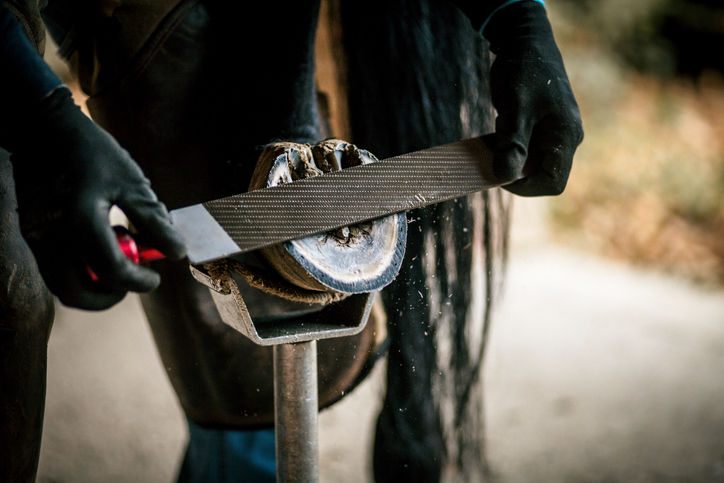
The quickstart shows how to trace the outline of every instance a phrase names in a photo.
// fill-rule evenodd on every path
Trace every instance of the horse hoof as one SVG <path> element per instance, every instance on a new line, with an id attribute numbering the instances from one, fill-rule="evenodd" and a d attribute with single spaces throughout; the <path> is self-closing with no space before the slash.
<path id="1" fill-rule="evenodd" d="M 398 273 L 404 253 L 406 238 L 406 218 L 404 212 L 375 220 L 288 242 L 262 249 L 262 253 L 272 266 L 286 279 L 297 286 L 311 290 L 350 293 L 363 293 L 381 289 L 392 281 Z M 341 140 L 331 139 L 312 145 L 282 142 L 269 145 L 260 156 L 249 186 L 250 190 L 273 186 L 332 171 L 377 161 L 373 154 Z"/>

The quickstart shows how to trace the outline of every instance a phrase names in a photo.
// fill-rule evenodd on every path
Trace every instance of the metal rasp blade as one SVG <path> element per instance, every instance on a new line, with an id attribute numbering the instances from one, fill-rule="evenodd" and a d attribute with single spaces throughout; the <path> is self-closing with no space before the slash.
<path id="1" fill-rule="evenodd" d="M 492 155 L 485 136 L 422 150 L 385 159 L 375 163 L 349 168 L 273 187 L 231 196 L 171 211 L 174 224 L 186 239 L 189 259 L 192 264 L 199 264 L 314 234 L 404 211 L 422 207 L 498 186 L 502 184 L 492 173 Z"/>

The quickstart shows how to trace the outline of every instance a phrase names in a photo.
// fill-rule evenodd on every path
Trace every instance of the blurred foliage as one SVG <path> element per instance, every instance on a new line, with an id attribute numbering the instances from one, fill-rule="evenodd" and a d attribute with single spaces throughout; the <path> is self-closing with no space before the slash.
<path id="1" fill-rule="evenodd" d="M 579 26 L 588 30 L 596 36 L 599 42 L 605 45 L 630 66 L 640 71 L 662 76 L 682 75 L 697 76 L 707 69 L 724 70 L 724 56 L 713 50 L 724 44 L 724 2 L 719 0 L 556 0 L 556 6 L 568 19 L 575 19 Z"/>
<path id="2" fill-rule="evenodd" d="M 551 17 L 582 112 L 586 137 L 577 154 L 567 191 L 551 203 L 553 221 L 565 239 L 616 257 L 659 268 L 709 283 L 724 283 L 724 78 L 717 64 L 723 57 L 708 50 L 711 63 L 680 59 L 682 49 L 674 47 L 670 32 L 678 30 L 671 26 L 672 9 L 685 3 L 667 0 L 609 1 L 559 1 L 552 8 Z M 716 5 L 707 10 L 704 2 L 694 2 L 713 18 L 724 9 Z M 724 21 L 720 21 L 721 34 L 724 39 Z M 689 25 L 682 14 L 683 30 Z M 621 51 L 624 43 L 630 52 Z"/>

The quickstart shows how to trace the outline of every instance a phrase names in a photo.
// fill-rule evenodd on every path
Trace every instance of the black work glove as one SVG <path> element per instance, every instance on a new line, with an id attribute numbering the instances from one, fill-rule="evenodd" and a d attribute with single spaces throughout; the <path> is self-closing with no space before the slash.
<path id="1" fill-rule="evenodd" d="M 172 226 L 165 206 L 157 200 L 148 180 L 126 151 L 106 132 L 85 116 L 73 102 L 69 90 L 61 86 L 26 113 L 25 120 L 16 125 L 14 135 L 5 141 L 12 155 L 21 230 L 35 256 L 41 273 L 48 287 L 64 304 L 79 308 L 100 310 L 111 306 L 123 298 L 127 291 L 150 291 L 160 283 L 160 277 L 156 272 L 135 264 L 125 257 L 119 248 L 108 218 L 110 208 L 116 204 L 126 215 L 137 230 L 144 243 L 156 248 L 170 258 L 182 258 L 185 253 L 182 239 Z M 97 275 L 98 281 L 91 280 L 88 267 Z"/>
<path id="2" fill-rule="evenodd" d="M 521 1 L 502 8 L 493 14 L 482 33 L 490 42 L 491 49 L 496 55 L 490 73 L 492 100 L 498 114 L 496 121 L 494 171 L 500 180 L 521 179 L 504 187 L 509 191 L 522 196 L 557 195 L 564 191 L 570 171 L 575 150 L 582 140 L 583 136 L 580 114 L 558 49 L 544 7 L 536 1 Z"/>

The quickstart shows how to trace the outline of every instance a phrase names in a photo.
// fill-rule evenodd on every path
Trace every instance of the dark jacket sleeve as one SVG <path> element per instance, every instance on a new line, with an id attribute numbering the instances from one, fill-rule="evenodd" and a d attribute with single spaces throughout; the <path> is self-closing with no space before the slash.
<path id="1" fill-rule="evenodd" d="M 543 0 L 448 0 L 457 6 L 469 19 L 474 29 L 484 35 L 484 30 L 490 20 L 497 11 L 507 6 L 520 1 L 534 1 L 544 5 Z"/>
<path id="2" fill-rule="evenodd" d="M 10 128 L 14 126 L 23 115 L 26 109 L 41 100 L 53 90 L 62 84 L 60 80 L 46 64 L 28 39 L 20 24 L 4 3 L 0 0 L 0 63 L 2 70 L 0 77 L 0 105 L 3 111 L 0 122 L 0 144 L 4 142 Z"/>

